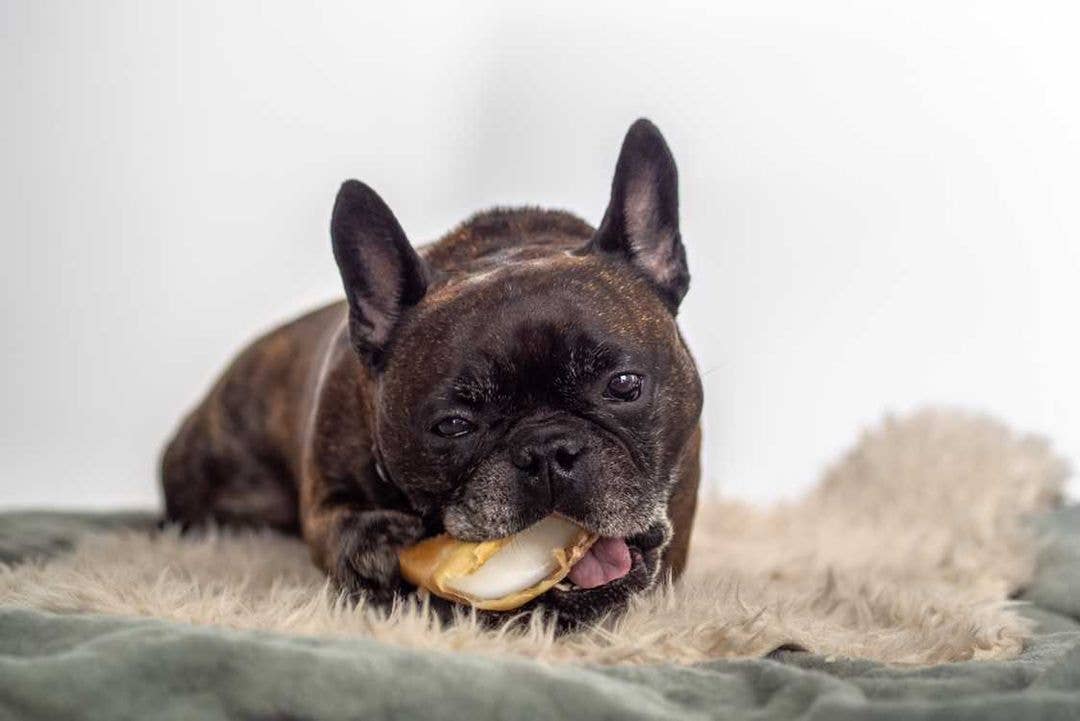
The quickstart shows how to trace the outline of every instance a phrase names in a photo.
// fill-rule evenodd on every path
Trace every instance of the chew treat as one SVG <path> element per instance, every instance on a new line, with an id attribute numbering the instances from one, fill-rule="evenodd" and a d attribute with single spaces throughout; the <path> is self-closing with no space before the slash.
<path id="1" fill-rule="evenodd" d="M 515 609 L 543 593 L 566 577 L 575 563 L 584 556 L 597 537 L 571 521 L 556 515 L 551 515 L 513 536 L 481 542 L 462 542 L 445 534 L 425 540 L 399 553 L 401 571 L 406 580 L 446 599 L 467 604 L 479 609 L 503 611 Z"/>

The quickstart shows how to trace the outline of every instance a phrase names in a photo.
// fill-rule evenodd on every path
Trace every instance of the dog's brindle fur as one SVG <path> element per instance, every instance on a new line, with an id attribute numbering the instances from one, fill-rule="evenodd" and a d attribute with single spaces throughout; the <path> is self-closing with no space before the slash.
<path id="1" fill-rule="evenodd" d="M 598 231 L 570 214 L 534 209 L 497 210 L 479 214 L 417 255 L 389 210 L 372 190 L 352 180 L 337 195 L 331 233 L 348 300 L 315 311 L 269 333 L 243 351 L 181 427 L 164 454 L 162 469 L 167 519 L 188 525 L 207 523 L 263 525 L 302 535 L 318 565 L 347 593 L 382 604 L 407 591 L 397 569 L 396 550 L 444 530 L 469 541 L 508 535 L 557 510 L 601 534 L 627 537 L 634 561 L 628 576 L 594 590 L 551 590 L 528 606 L 556 612 L 565 626 L 587 621 L 624 606 L 631 595 L 653 585 L 661 573 L 679 574 L 685 564 L 698 484 L 700 381 L 673 318 L 690 280 L 678 231 L 676 169 L 663 139 L 649 121 L 638 121 L 628 133 L 618 163 L 609 207 Z M 615 403 L 603 390 L 611 374 L 632 370 L 645 376 L 640 399 Z M 463 416 L 476 431 L 460 439 L 441 438 L 432 427 L 448 415 Z"/>

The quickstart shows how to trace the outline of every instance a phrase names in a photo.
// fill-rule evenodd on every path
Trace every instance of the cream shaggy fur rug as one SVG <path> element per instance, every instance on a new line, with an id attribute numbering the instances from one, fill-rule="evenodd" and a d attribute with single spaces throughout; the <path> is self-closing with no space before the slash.
<path id="1" fill-rule="evenodd" d="M 0 602 L 59 612 L 94 612 L 320 636 L 360 636 L 420 648 L 518 655 L 557 661 L 602 663 L 690 663 L 722 657 L 760 656 L 785 645 L 835 657 L 858 657 L 899 664 L 929 664 L 969 659 L 1006 658 L 1019 654 L 1030 628 L 1007 599 L 1032 577 L 1036 547 L 1023 519 L 1056 503 L 1067 469 L 1041 439 L 1018 436 L 988 418 L 927 410 L 902 420 L 887 419 L 826 473 L 818 487 L 803 500 L 765 511 L 732 502 L 705 502 L 699 510 L 689 570 L 681 581 L 637 601 L 625 616 L 596 629 L 557 639 L 538 622 L 514 631 L 482 631 L 468 615 L 442 626 L 421 606 L 406 603 L 385 617 L 370 609 L 346 607 L 335 598 L 300 542 L 267 534 L 219 532 L 196 538 L 128 531 L 87 537 L 71 552 L 47 561 L 0 569 Z"/>

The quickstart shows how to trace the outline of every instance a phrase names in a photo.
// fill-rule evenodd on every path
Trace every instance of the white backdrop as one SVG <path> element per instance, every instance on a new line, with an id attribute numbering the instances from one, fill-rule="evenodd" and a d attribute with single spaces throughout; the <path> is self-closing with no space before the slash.
<path id="1" fill-rule="evenodd" d="M 666 3 L 430 3 L 199 3 L 0 0 L 0 151 L 0 266 L 3 270 L 0 376 L 0 506 L 143 506 L 156 503 L 155 463 L 160 444 L 234 351 L 258 331 L 339 294 L 326 226 L 338 182 L 355 175 L 380 190 L 416 243 L 432 239 L 474 210 L 495 204 L 533 203 L 566 208 L 598 222 L 623 131 L 640 114 L 654 119 L 668 137 L 681 171 L 683 229 L 694 277 L 681 320 L 706 378 L 706 477 L 725 492 L 763 501 L 797 494 L 869 421 L 931 401 L 990 411 L 1020 428 L 1045 433 L 1072 460 L 1080 460 L 1080 348 L 1075 317 L 1080 304 L 1080 104 L 1075 11 L 1030 3 L 712 2 L 683 6 Z"/>

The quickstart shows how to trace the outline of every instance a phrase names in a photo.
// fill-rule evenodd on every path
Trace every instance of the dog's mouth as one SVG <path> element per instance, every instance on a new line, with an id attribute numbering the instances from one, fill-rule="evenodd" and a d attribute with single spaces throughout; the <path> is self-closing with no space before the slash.
<path id="1" fill-rule="evenodd" d="M 643 590 L 651 585 L 654 575 L 656 558 L 666 538 L 663 527 L 655 526 L 645 532 L 628 538 L 602 537 L 593 544 L 581 559 L 574 564 L 565 578 L 549 590 L 548 594 L 564 597 L 603 593 L 611 588 L 626 586 L 633 591 Z"/>
<path id="2" fill-rule="evenodd" d="M 670 536 L 670 525 L 662 520 L 641 533 L 624 537 L 602 536 L 586 546 L 580 534 L 588 530 L 575 521 L 566 518 L 562 521 L 542 521 L 492 550 L 489 543 L 484 556 L 475 555 L 484 544 L 455 542 L 447 535 L 434 537 L 405 551 L 401 559 L 403 574 L 408 581 L 452 603 L 465 603 L 481 609 L 489 621 L 537 609 L 553 613 L 559 628 L 564 630 L 625 607 L 631 597 L 652 587 L 658 575 L 661 554 Z M 550 552 L 558 558 L 558 538 L 569 530 L 579 539 L 565 547 L 561 569 L 542 568 L 553 560 L 545 556 Z M 537 584 L 538 573 L 556 576 Z M 481 566 L 465 569 L 462 563 L 474 564 L 479 558 Z"/>
<path id="3" fill-rule="evenodd" d="M 595 588 L 625 577 L 633 565 L 630 549 L 624 538 L 601 537 L 590 546 L 583 556 L 571 568 L 564 581 L 580 588 L 588 589 Z"/>
<path id="4" fill-rule="evenodd" d="M 662 554 L 670 537 L 670 525 L 662 520 L 642 533 L 625 537 L 602 537 L 572 565 L 561 580 L 521 605 L 481 610 L 479 617 L 485 624 L 515 623 L 524 617 L 523 612 L 541 611 L 554 620 L 557 631 L 561 633 L 598 621 L 605 616 L 625 608 L 633 597 L 652 588 L 659 574 Z M 436 592 L 432 596 L 434 608 L 448 617 L 455 603 L 472 602 L 455 596 L 448 597 Z M 413 583 L 430 588 L 423 581 Z M 452 591 L 460 594 L 459 586 Z M 467 588 L 466 593 L 476 592 Z M 485 593 L 493 593 L 490 588 Z"/>
<path id="5" fill-rule="evenodd" d="M 626 581 L 628 577 L 634 576 L 636 572 L 644 570 L 645 562 L 642 552 L 637 548 L 629 545 L 622 539 L 602 539 L 596 543 L 607 541 L 618 541 L 622 548 L 616 548 L 614 542 L 593 557 L 593 549 L 572 567 L 570 573 L 550 590 L 551 594 L 572 594 L 590 591 L 599 591 Z"/>

